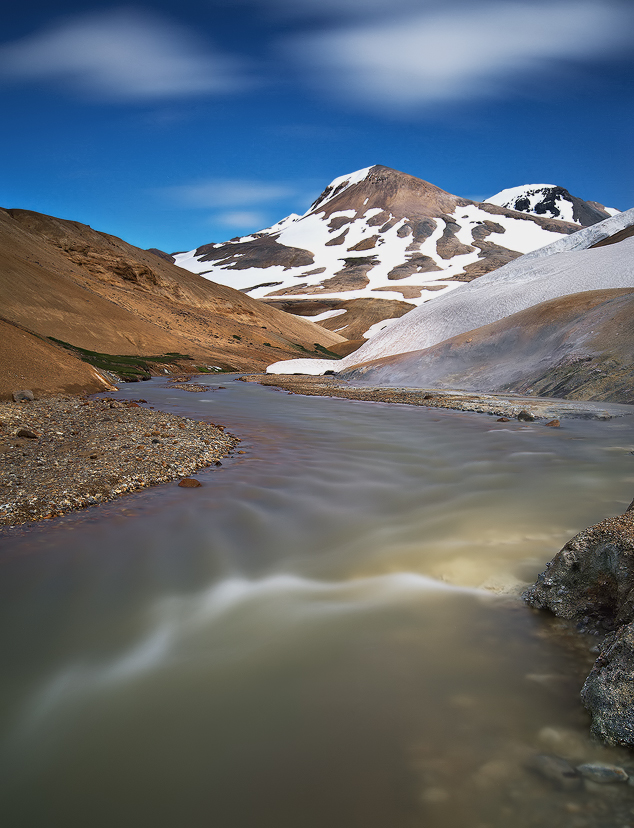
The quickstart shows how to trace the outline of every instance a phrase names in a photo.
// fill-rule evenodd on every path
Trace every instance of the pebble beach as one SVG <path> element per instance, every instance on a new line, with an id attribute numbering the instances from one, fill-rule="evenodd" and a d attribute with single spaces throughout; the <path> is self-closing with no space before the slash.
<path id="1" fill-rule="evenodd" d="M 218 463 L 239 444 L 239 439 L 225 432 L 224 427 L 145 408 L 144 401 L 90 400 L 73 397 L 56 397 L 24 402 L 0 402 L 0 527 L 51 518 L 95 504 L 112 500 L 128 492 L 187 477 L 199 469 Z"/>

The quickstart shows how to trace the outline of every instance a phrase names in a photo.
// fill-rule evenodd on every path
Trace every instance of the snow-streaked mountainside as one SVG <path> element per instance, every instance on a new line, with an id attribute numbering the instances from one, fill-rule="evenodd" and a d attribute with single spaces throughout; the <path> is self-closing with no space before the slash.
<path id="1" fill-rule="evenodd" d="M 514 210 L 528 213 L 539 216 L 546 216 L 578 224 L 582 226 L 590 226 L 611 216 L 615 215 L 620 212 L 613 208 L 607 208 L 596 202 L 587 202 L 571 194 L 564 188 L 556 185 L 546 184 L 534 184 L 506 189 L 485 200 L 485 202 Z"/>
<path id="2" fill-rule="evenodd" d="M 306 316 L 349 339 L 367 338 L 382 329 L 386 320 L 394 319 L 431 299 L 436 300 L 524 254 L 578 230 L 579 224 L 517 211 L 488 202 L 476 202 L 460 198 L 418 178 L 378 165 L 335 179 L 303 216 L 292 215 L 259 233 L 173 255 L 176 264 L 216 282 L 236 288 L 285 311 Z"/>
<path id="3" fill-rule="evenodd" d="M 327 370 L 339 372 L 352 366 L 390 355 L 424 349 L 462 333 L 471 331 L 548 300 L 585 291 L 634 287 L 634 208 L 532 252 L 446 295 L 440 297 L 415 309 L 380 332 L 352 354 L 339 361 L 327 360 L 291 360 L 270 365 L 267 370 L 272 373 L 295 373 L 320 374 Z"/>

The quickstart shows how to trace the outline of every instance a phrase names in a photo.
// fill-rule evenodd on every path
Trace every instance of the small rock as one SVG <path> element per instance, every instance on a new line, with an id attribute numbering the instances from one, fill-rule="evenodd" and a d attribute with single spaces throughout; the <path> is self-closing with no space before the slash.
<path id="1" fill-rule="evenodd" d="M 587 755 L 588 749 L 588 744 L 581 734 L 571 729 L 555 727 L 543 727 L 538 734 L 538 739 L 541 747 L 551 751 L 558 756 L 570 761 L 580 761 Z"/>
<path id="2" fill-rule="evenodd" d="M 202 485 L 197 479 L 189 478 L 184 478 L 179 481 L 178 486 L 186 488 L 196 488 Z"/>
<path id="3" fill-rule="evenodd" d="M 559 420 L 558 419 L 554 419 L 544 424 L 548 427 L 558 428 L 561 425 Z"/>
<path id="4" fill-rule="evenodd" d="M 581 785 L 581 778 L 576 770 L 566 761 L 558 757 L 544 754 L 537 754 L 529 761 L 528 766 L 535 771 L 541 776 L 551 781 L 559 788 L 565 790 L 577 790 Z"/>
<path id="5" fill-rule="evenodd" d="M 623 768 L 611 764 L 595 762 L 593 763 L 587 763 L 577 766 L 577 770 L 584 778 L 596 783 L 605 784 L 620 782 L 627 782 L 629 777 Z"/>
<path id="6" fill-rule="evenodd" d="M 35 439 L 39 438 L 40 435 L 33 431 L 26 428 L 22 428 L 17 431 L 17 436 L 19 437 Z"/>
<path id="7" fill-rule="evenodd" d="M 517 416 L 518 421 L 530 422 L 534 422 L 535 418 L 533 414 L 526 410 L 521 410 Z"/>
<path id="8" fill-rule="evenodd" d="M 510 418 L 508 418 L 503 416 L 499 418 L 498 417 L 497 422 L 510 422 Z"/>
<path id="9" fill-rule="evenodd" d="M 222 466 L 222 463 L 220 461 L 216 460 L 214 463 L 215 466 Z"/>
<path id="10" fill-rule="evenodd" d="M 34 400 L 34 395 L 32 390 L 26 389 L 13 392 L 13 400 L 16 402 L 29 402 Z"/>

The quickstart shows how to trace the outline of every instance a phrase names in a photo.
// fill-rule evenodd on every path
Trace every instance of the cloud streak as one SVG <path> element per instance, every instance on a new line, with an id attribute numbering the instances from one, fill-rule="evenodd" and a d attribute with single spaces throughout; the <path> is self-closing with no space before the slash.
<path id="1" fill-rule="evenodd" d="M 223 228 L 230 228 L 235 232 L 266 227 L 270 223 L 269 212 L 274 208 L 280 210 L 279 202 L 289 199 L 295 200 L 302 195 L 299 185 L 292 185 L 285 182 L 265 181 L 254 179 L 238 179 L 216 178 L 208 179 L 185 185 L 175 186 L 160 189 L 159 193 L 173 203 L 186 208 L 213 210 L 213 214 L 209 216 L 208 223 Z"/>
<path id="2" fill-rule="evenodd" d="M 244 179 L 219 179 L 201 181 L 194 184 L 177 186 L 166 188 L 162 191 L 173 199 L 186 206 L 201 208 L 242 208 L 269 203 L 297 195 L 297 188 L 281 182 L 268 182 Z"/>
<path id="3" fill-rule="evenodd" d="M 186 30 L 154 14 L 124 9 L 120 9 L 71 18 L 53 27 L 0 47 L 0 78 L 10 82 L 55 82 L 88 98 L 129 102 L 150 101 L 233 92 L 249 85 L 244 63 L 236 58 L 206 48 Z"/>
<path id="4" fill-rule="evenodd" d="M 590 0 L 484 0 L 478 3 L 429 4 L 422 12 L 405 14 L 396 18 L 365 18 L 354 24 L 335 26 L 314 34 L 298 33 L 283 46 L 287 56 L 305 68 L 308 79 L 329 96 L 335 95 L 375 109 L 410 111 L 430 106 L 502 95 L 516 87 L 559 70 L 565 65 L 610 56 L 632 43 L 632 12 L 621 3 Z"/>

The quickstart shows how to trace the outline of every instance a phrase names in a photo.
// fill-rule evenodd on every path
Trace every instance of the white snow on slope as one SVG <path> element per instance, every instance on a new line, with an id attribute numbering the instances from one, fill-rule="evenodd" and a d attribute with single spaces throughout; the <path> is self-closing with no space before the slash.
<path id="1" fill-rule="evenodd" d="M 267 368 L 268 373 L 295 373 L 320 374 L 327 370 L 339 371 L 372 359 L 426 348 L 459 334 L 475 329 L 547 300 L 583 291 L 634 286 L 634 238 L 595 249 L 589 249 L 593 244 L 634 224 L 634 208 L 532 252 L 466 285 L 459 290 L 416 308 L 373 337 L 357 351 L 341 360 L 291 360 L 275 363 Z"/>
<path id="2" fill-rule="evenodd" d="M 310 251 L 314 256 L 314 264 L 298 267 L 287 267 L 280 265 L 240 270 L 222 266 L 221 262 L 201 261 L 195 250 L 174 255 L 177 265 L 218 283 L 243 291 L 258 299 L 270 297 L 283 290 L 285 299 L 318 298 L 348 300 L 360 298 L 376 298 L 403 301 L 402 287 L 444 286 L 442 290 L 422 291 L 420 297 L 407 296 L 407 303 L 418 305 L 461 287 L 463 283 L 445 281 L 461 273 L 467 265 L 477 262 L 481 255 L 479 249 L 447 260 L 439 256 L 436 247 L 446 227 L 445 219 L 437 218 L 435 232 L 416 249 L 410 250 L 412 236 L 398 233 L 409 220 L 403 219 L 381 234 L 378 227 L 367 223 L 383 210 L 374 207 L 355 220 L 356 210 L 338 211 L 325 220 L 321 209 L 332 194 L 302 216 L 292 215 L 260 233 L 234 240 L 236 244 L 253 240 L 265 234 L 273 235 L 281 245 Z M 473 246 L 472 229 L 484 222 L 494 222 L 504 227 L 505 233 L 494 233 L 486 237 L 488 241 L 519 253 L 525 253 L 560 238 L 561 234 L 548 231 L 530 221 L 491 214 L 472 204 L 457 208 L 450 217 L 462 226 L 456 237 L 462 244 Z M 322 282 L 334 276 L 344 268 L 344 259 L 363 258 L 376 257 L 376 263 L 367 271 L 368 285 L 352 290 L 336 290 L 318 287 Z M 406 262 L 411 255 L 425 255 L 441 270 L 414 274 L 403 279 L 391 280 L 387 276 L 393 268 Z M 336 179 L 328 186 L 334 191 L 343 184 L 345 189 L 364 179 L 371 167 Z M 375 247 L 360 251 L 350 250 L 359 243 L 377 236 Z M 352 219 L 335 230 L 328 226 L 333 219 Z M 311 295 L 303 292 L 306 288 L 317 288 Z M 333 245 L 332 241 L 343 237 L 342 243 Z M 229 255 L 231 242 L 225 246 Z"/>
<path id="3" fill-rule="evenodd" d="M 544 211 L 538 212 L 537 207 L 543 202 L 549 191 L 556 190 L 558 185 L 542 184 L 535 184 L 506 189 L 489 198 L 486 202 L 511 209 L 515 209 L 536 215 L 544 215 Z M 573 203 L 560 195 L 554 199 L 555 211 L 549 210 L 550 214 L 561 220 L 575 223 Z M 520 207 L 518 201 L 523 202 Z"/>

